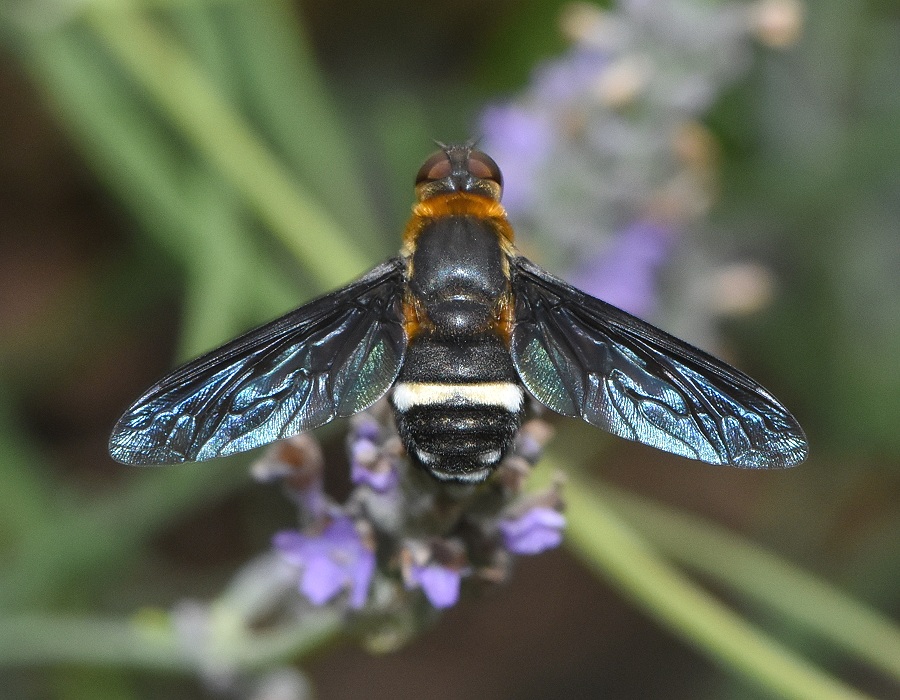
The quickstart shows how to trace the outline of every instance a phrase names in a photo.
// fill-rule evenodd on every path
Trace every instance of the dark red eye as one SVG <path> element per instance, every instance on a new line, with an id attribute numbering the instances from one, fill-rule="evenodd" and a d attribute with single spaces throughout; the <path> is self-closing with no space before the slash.
<path id="1" fill-rule="evenodd" d="M 501 172 L 495 161 L 488 155 L 480 151 L 471 150 L 467 166 L 468 170 L 474 177 L 494 181 L 502 188 L 503 180 Z"/>
<path id="2" fill-rule="evenodd" d="M 421 167 L 416 176 L 415 184 L 417 185 L 442 179 L 449 176 L 452 170 L 450 160 L 445 152 L 439 151 L 430 156 Z"/>

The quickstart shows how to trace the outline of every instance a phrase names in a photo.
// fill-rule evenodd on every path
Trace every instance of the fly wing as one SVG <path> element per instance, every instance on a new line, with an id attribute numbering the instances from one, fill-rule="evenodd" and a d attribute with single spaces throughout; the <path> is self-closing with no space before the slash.
<path id="1" fill-rule="evenodd" d="M 545 406 L 563 415 L 579 417 L 618 436 L 682 456 L 714 464 L 753 468 L 784 468 L 804 461 L 809 451 L 803 431 L 792 415 L 765 389 L 739 370 L 623 311 L 574 288 L 524 258 L 511 259 L 516 307 L 516 321 L 511 340 L 513 362 L 525 387 Z"/>
<path id="2" fill-rule="evenodd" d="M 108 446 L 113 459 L 126 464 L 146 465 L 205 460 L 247 450 L 323 425 L 337 417 L 348 416 L 370 406 L 388 390 L 398 375 L 407 347 L 400 304 L 404 282 L 404 264 L 393 258 L 342 290 L 324 296 L 246 334 L 173 371 L 151 388 L 124 414 L 115 427 Z"/>

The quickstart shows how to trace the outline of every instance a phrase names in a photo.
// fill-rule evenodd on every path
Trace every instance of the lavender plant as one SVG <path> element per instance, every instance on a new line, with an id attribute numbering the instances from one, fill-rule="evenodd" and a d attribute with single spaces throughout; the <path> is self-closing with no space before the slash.
<path id="1" fill-rule="evenodd" d="M 403 451 L 388 407 L 382 402 L 353 418 L 346 443 L 354 487 L 344 503 L 338 503 L 323 490 L 325 460 L 318 440 L 307 432 L 274 445 L 250 468 L 256 481 L 279 484 L 296 507 L 297 526 L 274 534 L 273 548 L 242 567 L 224 593 L 210 605 L 188 601 L 177 606 L 172 615 L 180 646 L 189 652 L 207 684 L 219 692 L 240 692 L 272 684 L 293 690 L 286 697 L 301 698 L 307 685 L 287 668 L 269 669 L 259 675 L 242 659 L 222 648 L 229 627 L 264 645 L 267 638 L 315 637 L 319 629 L 350 628 L 372 651 L 385 652 L 401 646 L 434 621 L 438 611 L 457 604 L 463 590 L 497 586 L 508 580 L 515 556 L 534 555 L 560 545 L 565 524 L 560 482 L 530 494 L 522 489 L 553 431 L 542 419 L 532 419 L 522 426 L 514 447 L 488 484 L 477 486 L 439 484 L 409 462 Z"/>
<path id="2" fill-rule="evenodd" d="M 274 547 L 285 560 L 297 568 L 299 589 L 314 605 L 329 603 L 360 612 L 419 605 L 422 597 L 435 609 L 445 608 L 458 603 L 463 580 L 493 585 L 508 578 L 512 555 L 535 554 L 560 544 L 564 522 L 559 485 L 537 494 L 524 494 L 523 486 L 550 435 L 550 426 L 538 418 L 523 425 L 513 451 L 498 469 L 498 473 L 487 486 L 439 484 L 414 467 L 405 456 L 389 411 L 383 402 L 353 418 L 347 444 L 353 490 L 343 504 L 336 504 L 323 490 L 324 459 L 314 436 L 305 433 L 273 447 L 253 468 L 258 479 L 281 479 L 287 495 L 298 505 L 298 529 L 282 531 L 274 536 Z"/>
<path id="3" fill-rule="evenodd" d="M 789 0 L 765 3 L 624 0 L 608 11 L 586 3 L 572 3 L 560 21 L 572 44 L 567 54 L 538 66 L 527 89 L 515 99 L 486 108 L 481 117 L 482 144 L 508 172 L 504 202 L 520 236 L 556 256 L 553 262 L 579 288 L 639 316 L 658 315 L 661 270 L 680 253 L 691 259 L 690 271 L 678 277 L 677 266 L 669 266 L 670 293 L 665 315 L 676 332 L 710 344 L 713 314 L 753 311 L 768 300 L 772 277 L 759 264 L 715 265 L 700 233 L 715 193 L 716 143 L 701 121 L 718 96 L 749 67 L 754 39 L 781 46 L 798 36 L 801 6 Z M 737 277 L 746 283 L 731 305 L 716 304 Z"/>

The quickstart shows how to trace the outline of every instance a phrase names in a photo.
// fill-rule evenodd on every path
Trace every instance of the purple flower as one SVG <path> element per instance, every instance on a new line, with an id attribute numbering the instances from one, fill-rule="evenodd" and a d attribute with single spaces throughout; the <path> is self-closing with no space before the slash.
<path id="1" fill-rule="evenodd" d="M 290 493 L 301 508 L 308 519 L 313 521 L 322 519 L 334 508 L 333 504 L 325 492 L 322 480 L 321 479 L 304 489 L 291 489 Z"/>
<path id="2" fill-rule="evenodd" d="M 453 569 L 436 564 L 431 564 L 424 566 L 411 566 L 411 580 L 407 585 L 408 589 L 417 585 L 421 587 L 426 597 L 433 606 L 440 609 L 451 607 L 459 600 L 460 586 L 463 572 L 457 569 Z"/>
<path id="3" fill-rule="evenodd" d="M 395 469 L 391 468 L 381 471 L 374 471 L 355 462 L 351 462 L 351 479 L 353 484 L 360 485 L 365 485 L 380 493 L 384 493 L 393 489 L 397 484 L 399 480 Z"/>
<path id="4" fill-rule="evenodd" d="M 382 494 L 394 488 L 398 482 L 398 476 L 396 470 L 387 458 L 382 456 L 380 448 L 369 438 L 362 437 L 353 441 L 350 446 L 351 482 L 357 485 L 365 485 Z"/>
<path id="5" fill-rule="evenodd" d="M 659 267 L 664 263 L 674 240 L 674 233 L 669 227 L 647 220 L 638 220 L 619 233 L 605 252 L 580 267 L 569 277 L 573 285 L 596 297 L 638 316 L 646 316 L 654 310 L 657 301 L 656 280 Z"/>
<path id="6" fill-rule="evenodd" d="M 382 427 L 378 420 L 368 413 L 360 413 L 353 417 L 351 432 L 351 440 L 364 439 L 368 440 L 374 443 L 378 442 L 382 432 Z"/>
<path id="7" fill-rule="evenodd" d="M 565 525 L 565 517 L 557 511 L 547 507 L 536 507 L 529 510 L 517 518 L 501 520 L 499 526 L 506 549 L 515 554 L 536 554 L 551 548 L 559 546 L 562 540 L 562 530 Z"/>
<path id="8" fill-rule="evenodd" d="M 552 438 L 554 431 L 552 427 L 544 421 L 539 419 L 530 419 L 523 424 L 515 437 L 514 454 L 524 459 L 533 465 L 539 460 L 548 441 Z"/>
<path id="9" fill-rule="evenodd" d="M 545 63 L 535 71 L 533 83 L 536 97 L 540 100 L 555 106 L 568 105 L 584 98 L 610 62 L 610 52 L 583 46 L 576 46 L 563 57 Z"/>
<path id="10" fill-rule="evenodd" d="M 293 530 L 278 532 L 273 539 L 273 545 L 286 561 L 302 568 L 299 590 L 315 605 L 321 605 L 329 601 L 346 588 L 350 588 L 350 606 L 357 609 L 364 606 L 375 566 L 375 555 L 363 542 L 352 520 L 343 515 L 333 520 L 320 535 L 308 535 Z"/>
<path id="11" fill-rule="evenodd" d="M 480 118 L 481 147 L 492 156 L 501 168 L 504 176 L 503 201 L 506 208 L 512 213 L 520 213 L 526 209 L 534 194 L 537 171 L 545 161 L 555 138 L 553 125 L 549 115 L 513 104 L 489 106 Z"/>

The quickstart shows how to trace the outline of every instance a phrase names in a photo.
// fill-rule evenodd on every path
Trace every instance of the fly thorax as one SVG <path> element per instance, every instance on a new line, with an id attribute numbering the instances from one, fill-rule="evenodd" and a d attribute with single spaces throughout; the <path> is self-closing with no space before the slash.
<path id="1" fill-rule="evenodd" d="M 430 321 L 439 332 L 455 336 L 473 334 L 481 331 L 489 324 L 498 302 L 508 287 L 508 280 L 504 274 L 503 255 L 497 233 L 490 221 L 468 216 L 442 217 L 425 226 L 419 236 L 413 257 L 410 290 L 420 300 Z"/>

